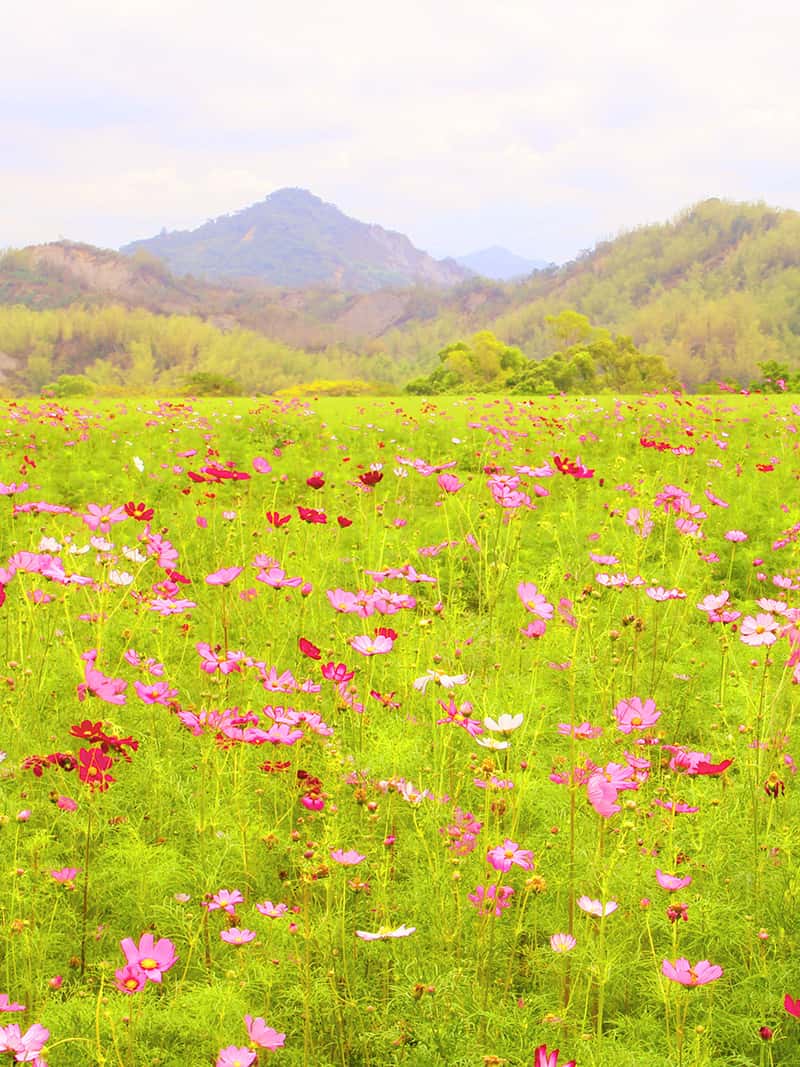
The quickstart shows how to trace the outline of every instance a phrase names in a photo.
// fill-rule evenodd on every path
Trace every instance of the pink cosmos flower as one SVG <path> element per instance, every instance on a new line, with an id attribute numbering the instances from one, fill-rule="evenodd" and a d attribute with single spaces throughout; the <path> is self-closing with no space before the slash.
<path id="1" fill-rule="evenodd" d="M 66 889 L 74 889 L 74 880 L 79 872 L 79 869 L 68 867 L 57 870 L 51 870 L 50 874 L 53 879 L 58 882 L 64 884 Z"/>
<path id="2" fill-rule="evenodd" d="M 206 902 L 203 905 L 208 911 L 223 910 L 230 915 L 235 915 L 235 911 L 236 905 L 243 902 L 243 897 L 240 891 L 236 890 L 229 891 L 225 889 L 221 889 L 216 893 Z"/>
<path id="3" fill-rule="evenodd" d="M 354 649 L 363 655 L 368 656 L 385 654 L 391 651 L 394 643 L 391 638 L 381 635 L 373 637 L 366 635 L 361 635 L 353 638 L 350 643 Z"/>
<path id="4" fill-rule="evenodd" d="M 720 966 L 710 964 L 708 960 L 703 960 L 692 966 L 686 958 L 680 958 L 674 964 L 664 958 L 662 965 L 662 974 L 671 980 L 690 987 L 706 984 L 721 977 L 724 971 Z"/>
<path id="5" fill-rule="evenodd" d="M 15 1003 L 10 1001 L 8 995 L 4 993 L 0 993 L 0 1012 L 18 1012 L 26 1010 L 25 1005 Z"/>
<path id="6" fill-rule="evenodd" d="M 261 903 L 256 903 L 256 908 L 260 914 L 270 918 L 277 918 L 288 912 L 288 904 L 284 903 L 279 903 L 275 904 L 268 900 Z"/>
<path id="7" fill-rule="evenodd" d="M 617 720 L 618 727 L 621 732 L 628 734 L 633 730 L 645 730 L 655 725 L 661 714 L 657 709 L 653 699 L 649 698 L 643 703 L 639 697 L 633 697 L 620 701 L 614 709 L 613 713 Z"/>
<path id="8" fill-rule="evenodd" d="M 534 865 L 533 854 L 530 850 L 521 849 L 518 844 L 507 839 L 502 844 L 487 852 L 487 862 L 496 870 L 504 873 L 509 871 L 512 866 L 518 866 L 525 870 L 532 870 Z"/>
<path id="9" fill-rule="evenodd" d="M 206 576 L 205 582 L 210 585 L 219 585 L 228 586 L 242 573 L 243 567 L 232 566 L 231 567 L 223 568 L 218 571 Z"/>
<path id="10" fill-rule="evenodd" d="M 728 603 L 730 595 L 728 591 L 723 590 L 718 594 L 708 594 L 697 606 L 698 609 L 707 613 L 717 613 Z"/>
<path id="11" fill-rule="evenodd" d="M 548 1052 L 546 1045 L 540 1045 L 535 1049 L 534 1056 L 533 1067 L 559 1067 L 558 1057 L 560 1050 L 556 1049 L 549 1053 Z M 560 1067 L 576 1067 L 576 1060 L 569 1060 Z"/>
<path id="12" fill-rule="evenodd" d="M 340 849 L 330 851 L 331 858 L 338 863 L 345 866 L 357 865 L 365 859 L 365 856 L 359 853 L 355 850 L 344 851 Z"/>
<path id="13" fill-rule="evenodd" d="M 655 874 L 657 882 L 662 888 L 671 892 L 688 886 L 692 881 L 692 877 L 688 875 L 682 878 L 668 873 L 662 872 L 660 869 L 656 869 Z"/>
<path id="14" fill-rule="evenodd" d="M 86 514 L 81 514 L 80 518 L 89 529 L 103 533 L 108 533 L 112 525 L 123 521 L 128 517 L 123 506 L 104 505 L 88 504 Z"/>
<path id="15" fill-rule="evenodd" d="M 147 978 L 145 973 L 137 964 L 127 964 L 123 967 L 115 970 L 115 983 L 117 990 L 126 994 L 132 995 L 144 989 L 147 983 Z"/>
<path id="16" fill-rule="evenodd" d="M 784 998 L 784 1007 L 787 1013 L 797 1018 L 800 1018 L 800 998 L 793 998 L 787 993 Z"/>
<path id="17" fill-rule="evenodd" d="M 588 722 L 584 722 L 578 725 L 571 725 L 567 723 L 560 723 L 558 726 L 558 733 L 564 736 L 573 736 L 580 739 L 592 739 L 602 735 L 603 731 L 602 727 L 596 727 Z"/>
<path id="18" fill-rule="evenodd" d="M 84 682 L 77 685 L 77 692 L 79 700 L 84 700 L 88 694 L 112 704 L 121 705 L 126 703 L 125 690 L 128 684 L 124 679 L 106 677 L 103 673 L 95 668 L 94 664 L 98 653 L 96 649 L 92 649 L 81 655 L 84 662 Z"/>
<path id="19" fill-rule="evenodd" d="M 10 1052 L 15 1053 L 15 1061 L 20 1062 L 29 1062 L 35 1067 L 46 1067 L 45 1062 L 39 1056 L 45 1045 L 50 1035 L 50 1031 L 36 1022 L 23 1035 L 18 1024 L 10 1024 L 4 1027 L 0 1027 L 0 1052 Z"/>
<path id="20" fill-rule="evenodd" d="M 770 615 L 765 613 L 758 613 L 756 617 L 746 616 L 740 624 L 740 638 L 742 642 L 751 646 L 770 645 L 776 641 L 778 632 L 780 628 L 780 623 Z"/>
<path id="21" fill-rule="evenodd" d="M 548 602 L 545 596 L 539 592 L 537 587 L 534 583 L 526 582 L 520 582 L 517 587 L 517 592 L 520 599 L 527 610 L 545 620 L 549 620 L 553 618 L 554 608 L 552 604 Z"/>
<path id="22" fill-rule="evenodd" d="M 588 914 L 598 917 L 606 916 L 617 910 L 618 906 L 616 901 L 611 900 L 603 904 L 600 900 L 592 899 L 585 895 L 578 898 L 577 903 L 580 908 Z"/>
<path id="23" fill-rule="evenodd" d="M 253 941 L 257 935 L 255 931 L 235 927 L 231 927 L 220 931 L 220 938 L 225 942 L 230 944 L 239 946 Z"/>
<path id="24" fill-rule="evenodd" d="M 221 1049 L 215 1063 L 215 1067 L 251 1067 L 256 1061 L 257 1053 L 249 1048 L 231 1045 Z"/>
<path id="25" fill-rule="evenodd" d="M 463 487 L 463 483 L 455 475 L 447 473 L 440 473 L 437 479 L 437 482 L 440 488 L 445 492 L 449 494 L 453 494 L 458 492 Z"/>
<path id="26" fill-rule="evenodd" d="M 550 942 L 552 951 L 559 954 L 564 954 L 574 949 L 577 943 L 575 937 L 567 933 L 557 933 L 550 936 Z"/>
<path id="27" fill-rule="evenodd" d="M 727 541 L 734 543 L 740 543 L 748 540 L 748 535 L 740 530 L 732 530 L 726 532 L 724 536 Z"/>
<path id="28" fill-rule="evenodd" d="M 547 624 L 543 619 L 537 618 L 531 621 L 527 626 L 521 629 L 521 633 L 528 638 L 538 639 L 544 636 L 547 630 Z"/>
<path id="29" fill-rule="evenodd" d="M 493 914 L 498 918 L 504 910 L 510 906 L 510 899 L 514 893 L 514 888 L 507 886 L 492 885 L 488 888 L 482 885 L 478 885 L 472 894 L 468 894 L 467 898 L 481 914 Z"/>
<path id="30" fill-rule="evenodd" d="M 244 1020 L 248 1035 L 251 1042 L 259 1047 L 274 1051 L 284 1045 L 286 1034 L 281 1033 L 266 1025 L 265 1020 L 260 1017 L 254 1018 L 250 1015 L 245 1015 Z"/>
<path id="31" fill-rule="evenodd" d="M 168 706 L 171 700 L 178 696 L 178 690 L 171 688 L 168 683 L 164 682 L 155 683 L 148 685 L 137 680 L 135 680 L 133 684 L 137 694 L 142 701 L 146 704 L 158 704 L 162 706 Z"/>
<path id="32" fill-rule="evenodd" d="M 164 972 L 170 969 L 177 960 L 174 945 L 169 939 L 161 938 L 156 942 L 152 934 L 148 932 L 141 935 L 138 947 L 131 938 L 125 938 L 120 943 L 127 962 L 131 966 L 138 966 L 149 980 L 160 983 Z"/>

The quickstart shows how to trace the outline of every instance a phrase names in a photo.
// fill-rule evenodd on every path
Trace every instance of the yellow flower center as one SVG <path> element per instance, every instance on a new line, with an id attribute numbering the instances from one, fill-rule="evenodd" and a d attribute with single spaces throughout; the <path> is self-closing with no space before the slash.
<path id="1" fill-rule="evenodd" d="M 151 958 L 144 958 L 139 961 L 139 965 L 143 970 L 156 969 L 158 968 L 158 962 Z"/>

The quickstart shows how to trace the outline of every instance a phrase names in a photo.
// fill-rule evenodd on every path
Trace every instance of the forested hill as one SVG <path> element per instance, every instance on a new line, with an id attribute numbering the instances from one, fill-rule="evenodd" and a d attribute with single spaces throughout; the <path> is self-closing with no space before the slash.
<path id="1" fill-rule="evenodd" d="M 673 374 L 690 388 L 726 378 L 745 384 L 759 377 L 758 364 L 770 360 L 800 368 L 800 214 L 794 211 L 710 199 L 686 211 L 667 224 L 645 226 L 598 245 L 569 264 L 535 273 L 523 282 L 503 283 L 474 278 L 450 290 L 420 286 L 348 294 L 327 288 L 287 289 L 222 282 L 212 285 L 189 278 L 174 278 L 160 262 L 141 252 L 132 257 L 66 243 L 34 247 L 0 256 L 0 305 L 23 305 L 34 309 L 108 306 L 141 307 L 162 316 L 197 316 L 226 334 L 243 327 L 305 356 L 287 354 L 275 379 L 259 369 L 257 377 L 266 391 L 277 380 L 282 388 L 323 374 L 376 380 L 399 387 L 412 375 L 427 375 L 440 364 L 438 352 L 485 329 L 534 360 L 552 355 L 555 342 L 546 318 L 571 308 L 587 316 L 593 325 L 629 337 L 642 352 L 665 355 Z M 117 366 L 126 334 L 85 350 L 75 338 L 66 346 L 48 325 L 46 341 L 28 318 L 26 331 L 0 344 L 0 350 L 15 359 L 14 389 L 21 389 L 44 376 L 44 367 L 28 376 L 26 359 L 46 353 L 54 372 L 78 373 L 82 361 L 111 359 Z M 168 346 L 162 354 L 155 327 L 149 329 L 155 362 L 168 379 L 171 365 Z M 202 361 L 203 371 L 214 366 L 210 357 Z"/>
<path id="2" fill-rule="evenodd" d="M 249 277 L 274 286 L 306 287 L 324 285 L 345 291 L 370 291 L 385 287 L 420 283 L 435 286 L 455 286 L 472 273 L 452 260 L 438 261 L 414 247 L 406 236 L 358 221 L 342 213 L 339 209 L 302 189 L 281 189 L 246 209 L 211 220 L 196 230 L 171 232 L 123 246 L 124 254 L 144 250 L 162 259 L 174 274 L 193 274 L 212 280 Z"/>

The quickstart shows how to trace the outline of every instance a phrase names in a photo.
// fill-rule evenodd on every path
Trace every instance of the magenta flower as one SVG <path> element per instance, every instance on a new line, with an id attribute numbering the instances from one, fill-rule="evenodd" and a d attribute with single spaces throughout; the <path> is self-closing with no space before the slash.
<path id="1" fill-rule="evenodd" d="M 257 1054 L 256 1052 L 246 1047 L 239 1047 L 232 1045 L 221 1049 L 215 1063 L 215 1067 L 251 1067 L 256 1062 Z"/>
<path id="2" fill-rule="evenodd" d="M 147 985 L 147 978 L 145 973 L 137 964 L 127 964 L 123 967 L 115 970 L 115 983 L 118 990 L 126 994 L 131 995 L 141 991 Z"/>
<path id="3" fill-rule="evenodd" d="M 496 870 L 503 873 L 508 872 L 512 866 L 518 866 L 525 870 L 532 870 L 534 865 L 533 854 L 530 850 L 521 849 L 518 844 L 506 838 L 503 844 L 496 847 L 487 853 L 487 862 Z"/>
<path id="4" fill-rule="evenodd" d="M 253 941 L 257 935 L 255 931 L 233 927 L 229 927 L 231 928 L 220 931 L 220 938 L 226 943 L 239 946 Z"/>
<path id="5" fill-rule="evenodd" d="M 124 938 L 120 943 L 128 965 L 137 966 L 145 973 L 146 978 L 154 982 L 161 983 L 162 975 L 173 966 L 177 959 L 173 943 L 164 937 L 156 942 L 152 934 L 148 932 L 141 935 L 138 947 L 131 938 Z"/>
<path id="6" fill-rule="evenodd" d="M 663 872 L 656 868 L 655 875 L 659 885 L 664 889 L 671 892 L 688 886 L 692 881 L 692 877 L 688 875 L 682 878 L 674 875 Z"/>
<path id="7" fill-rule="evenodd" d="M 493 913 L 496 917 L 500 916 L 505 909 L 510 906 L 510 899 L 514 892 L 513 887 L 492 885 L 488 889 L 482 885 L 478 885 L 472 894 L 468 894 L 467 899 L 471 901 L 478 911 L 484 914 Z"/>
<path id="8" fill-rule="evenodd" d="M 236 905 L 243 902 L 243 897 L 240 891 L 236 890 L 229 891 L 225 889 L 221 889 L 202 905 L 209 911 L 223 910 L 230 915 L 234 915 L 235 911 Z"/>
<path id="9" fill-rule="evenodd" d="M 686 986 L 692 987 L 705 984 L 718 979 L 722 976 L 723 970 L 720 966 L 710 964 L 708 960 L 703 960 L 692 966 L 686 958 L 680 958 L 674 964 L 664 958 L 662 965 L 662 973 L 671 980 Z"/>
<path id="10" fill-rule="evenodd" d="M 345 851 L 338 849 L 330 852 L 331 858 L 336 862 L 345 866 L 357 865 L 365 859 L 365 856 L 354 850 Z"/>
<path id="11" fill-rule="evenodd" d="M 449 494 L 453 494 L 457 492 L 463 487 L 463 484 L 455 475 L 447 473 L 440 473 L 437 479 L 437 482 L 440 488 L 445 492 Z"/>
<path id="12" fill-rule="evenodd" d="M 56 881 L 64 884 L 66 889 L 74 889 L 74 880 L 78 873 L 78 869 L 74 868 L 62 868 L 62 869 L 50 871 L 51 877 Z"/>
<path id="13" fill-rule="evenodd" d="M 628 735 L 633 729 L 644 730 L 654 726 L 660 717 L 661 712 L 657 710 L 653 699 L 649 698 L 643 703 L 639 697 L 634 697 L 621 700 L 614 709 L 613 713 L 617 720 L 617 724 L 620 731 Z"/>
<path id="14" fill-rule="evenodd" d="M 286 1034 L 277 1031 L 266 1025 L 265 1020 L 260 1017 L 253 1018 L 249 1015 L 245 1015 L 244 1020 L 248 1035 L 251 1042 L 259 1047 L 274 1051 L 284 1045 Z"/>
<path id="15" fill-rule="evenodd" d="M 0 1012 L 18 1012 L 26 1010 L 25 1005 L 15 1003 L 10 1001 L 8 995 L 4 993 L 0 993 Z"/>
<path id="16" fill-rule="evenodd" d="M 540 1045 L 535 1049 L 533 1067 L 559 1067 L 558 1059 L 560 1050 L 556 1049 L 548 1053 L 546 1045 Z M 561 1065 L 564 1067 L 576 1067 L 576 1063 L 573 1059 Z"/>
<path id="17" fill-rule="evenodd" d="M 207 575 L 205 580 L 207 584 L 227 586 L 233 582 L 241 573 L 244 568 L 233 565 L 232 567 L 223 568 L 218 571 L 211 574 Z"/>
<path id="18" fill-rule="evenodd" d="M 787 993 L 784 998 L 784 1007 L 787 1013 L 797 1018 L 800 1018 L 800 998 L 793 998 Z"/>
<path id="19" fill-rule="evenodd" d="M 744 532 L 740 530 L 731 530 L 726 532 L 724 536 L 727 541 L 734 543 L 741 543 L 748 540 L 748 535 Z"/>

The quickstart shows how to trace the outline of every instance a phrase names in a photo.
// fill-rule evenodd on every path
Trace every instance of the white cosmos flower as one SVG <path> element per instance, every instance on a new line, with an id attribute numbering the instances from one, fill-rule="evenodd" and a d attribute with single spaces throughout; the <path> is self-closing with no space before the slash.
<path id="1" fill-rule="evenodd" d="M 356 930 L 356 935 L 363 940 L 369 941 L 384 940 L 394 938 L 406 937 L 415 932 L 416 928 L 402 925 L 394 929 L 383 926 L 376 932 L 371 932 Z"/>
<path id="2" fill-rule="evenodd" d="M 134 576 L 124 571 L 111 570 L 108 575 L 108 579 L 111 584 L 122 586 L 127 586 L 133 583 L 134 579 Z"/>
<path id="3" fill-rule="evenodd" d="M 122 546 L 122 554 L 131 562 L 143 564 L 146 561 L 147 557 L 136 549 L 125 546 Z"/>
<path id="4" fill-rule="evenodd" d="M 114 547 L 114 545 L 103 538 L 94 535 L 90 540 L 91 547 L 100 552 L 110 552 Z"/>
<path id="5" fill-rule="evenodd" d="M 50 553 L 59 551 L 61 549 L 61 545 L 54 537 L 44 536 L 40 540 L 38 550 L 42 552 Z"/>
<path id="6" fill-rule="evenodd" d="M 91 545 L 80 546 L 73 544 L 68 546 L 68 550 L 70 554 L 87 554 L 90 550 Z"/>
<path id="7" fill-rule="evenodd" d="M 435 669 L 429 669 L 426 674 L 416 679 L 413 684 L 414 688 L 424 693 L 431 682 L 440 685 L 447 690 L 457 685 L 462 685 L 467 683 L 468 679 L 466 674 L 462 674 L 454 676 L 447 676 L 442 672 Z"/>
<path id="8" fill-rule="evenodd" d="M 506 749 L 510 747 L 510 742 L 497 739 L 484 735 L 474 737 L 475 742 L 482 747 L 493 750 L 498 751 Z"/>
<path id="9" fill-rule="evenodd" d="M 144 464 L 141 458 L 137 456 L 133 456 L 132 462 L 136 468 L 140 473 L 144 471 Z"/>
<path id="10" fill-rule="evenodd" d="M 520 713 L 513 715 L 506 713 L 502 713 L 496 720 L 488 716 L 484 717 L 483 722 L 487 729 L 494 732 L 505 733 L 509 734 L 513 732 L 521 726 L 524 719 L 524 714 Z"/>

